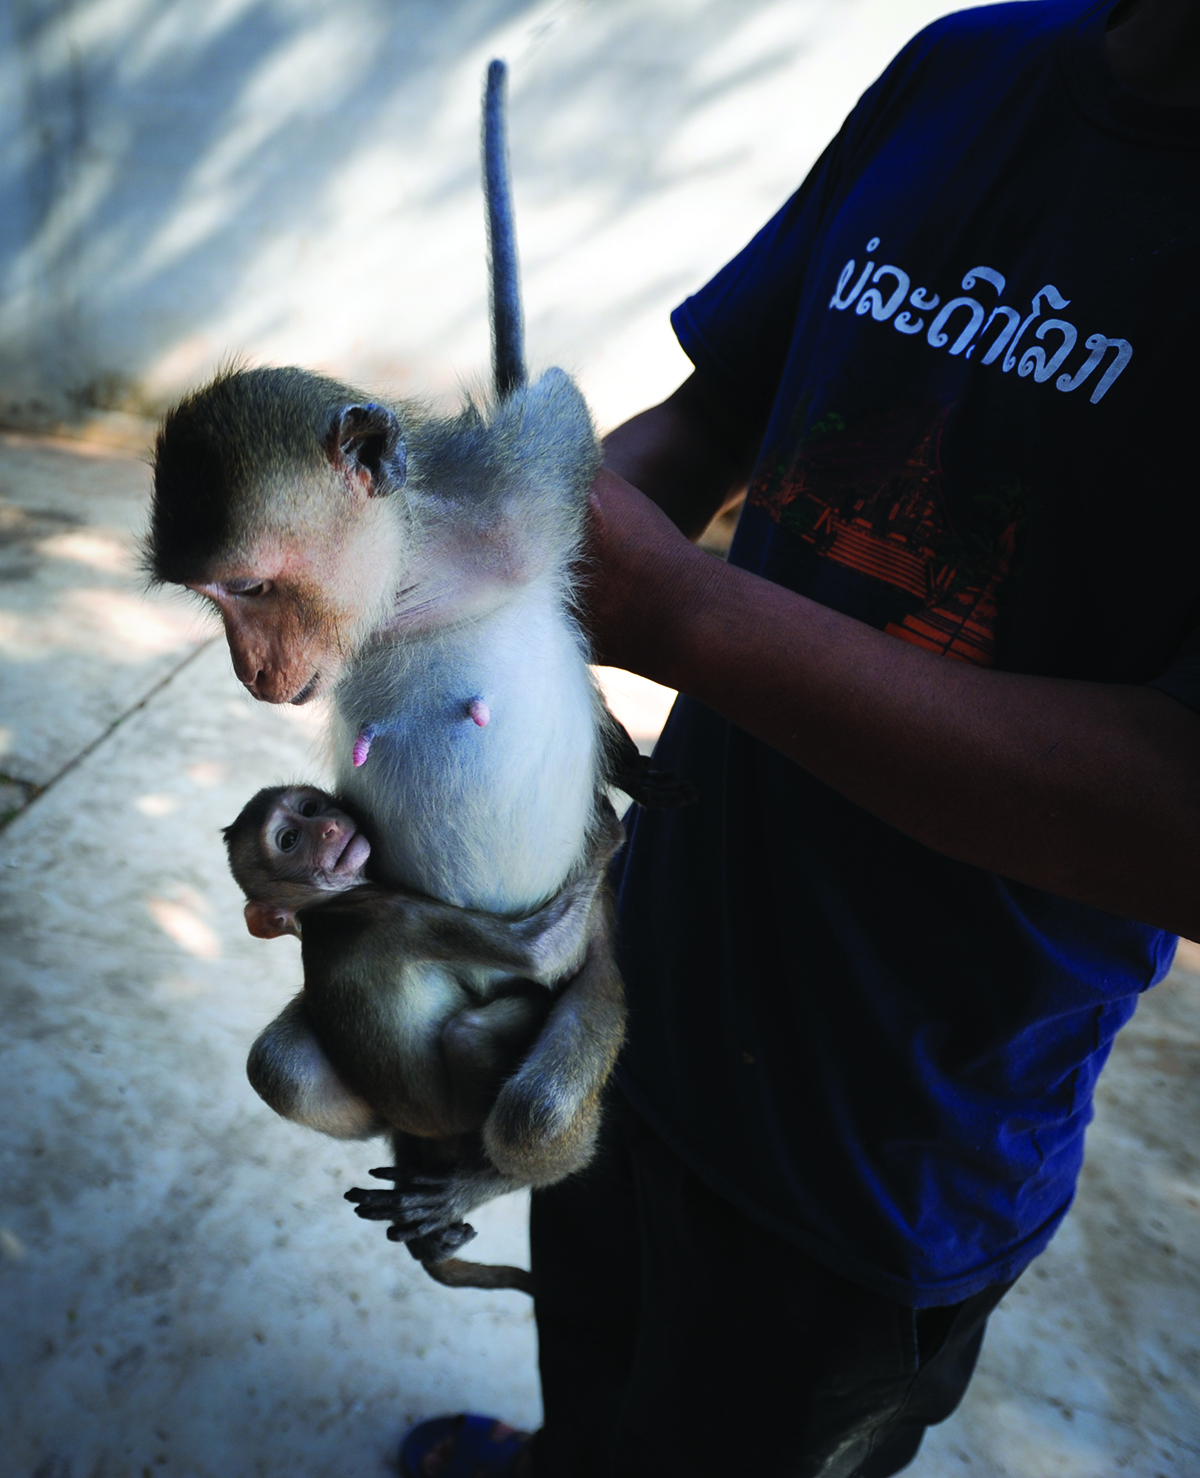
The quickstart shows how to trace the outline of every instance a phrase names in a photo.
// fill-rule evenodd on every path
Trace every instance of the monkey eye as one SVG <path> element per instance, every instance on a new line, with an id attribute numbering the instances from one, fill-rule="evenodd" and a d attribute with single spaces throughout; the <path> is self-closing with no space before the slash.
<path id="1" fill-rule="evenodd" d="M 300 834 L 297 828 L 288 828 L 283 830 L 277 835 L 276 844 L 280 851 L 285 852 L 293 850 L 299 840 Z"/>
<path id="2" fill-rule="evenodd" d="M 247 579 L 226 582 L 225 588 L 228 594 L 240 597 L 255 598 L 263 596 L 271 590 L 272 586 L 271 581 Z"/>
<path id="3" fill-rule="evenodd" d="M 315 798 L 310 798 L 303 802 L 298 808 L 301 815 L 305 817 L 311 817 L 316 815 L 319 809 L 319 803 Z"/>

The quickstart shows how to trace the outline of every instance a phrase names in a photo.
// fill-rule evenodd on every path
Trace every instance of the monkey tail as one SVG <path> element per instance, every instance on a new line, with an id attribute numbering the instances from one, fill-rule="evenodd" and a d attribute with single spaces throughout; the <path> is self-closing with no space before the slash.
<path id="1" fill-rule="evenodd" d="M 521 296 L 507 153 L 505 119 L 506 63 L 494 59 L 488 67 L 484 105 L 483 132 L 483 166 L 489 262 L 489 297 L 493 352 L 493 371 L 497 394 L 503 398 L 526 383 Z"/>
<path id="2" fill-rule="evenodd" d="M 426 1262 L 421 1264 L 430 1277 L 445 1286 L 487 1289 L 513 1289 L 533 1296 L 533 1281 L 531 1273 L 523 1269 L 506 1265 L 490 1265 L 450 1257 L 439 1262 Z"/>

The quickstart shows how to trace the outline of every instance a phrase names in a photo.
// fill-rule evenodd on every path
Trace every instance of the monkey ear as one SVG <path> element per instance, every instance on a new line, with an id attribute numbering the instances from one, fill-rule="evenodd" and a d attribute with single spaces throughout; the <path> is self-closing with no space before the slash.
<path id="1" fill-rule="evenodd" d="M 326 452 L 333 466 L 365 470 L 370 477 L 372 496 L 382 496 L 400 489 L 406 481 L 406 443 L 397 418 L 388 407 L 375 403 L 363 405 L 347 405 L 335 412 L 325 443 Z"/>
<path id="2" fill-rule="evenodd" d="M 300 930 L 293 911 L 253 901 L 245 904 L 244 915 L 248 929 L 252 936 L 265 939 L 275 938 L 290 933 L 299 937 Z"/>

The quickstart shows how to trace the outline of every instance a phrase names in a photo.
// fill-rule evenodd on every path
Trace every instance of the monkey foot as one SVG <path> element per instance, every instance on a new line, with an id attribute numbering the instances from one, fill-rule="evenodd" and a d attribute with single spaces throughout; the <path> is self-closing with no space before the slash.
<path id="1" fill-rule="evenodd" d="M 414 1239 L 446 1233 L 463 1224 L 461 1218 L 468 1205 L 462 1194 L 463 1188 L 457 1178 L 408 1172 L 395 1169 L 372 1170 L 372 1175 L 395 1179 L 397 1184 L 391 1189 L 354 1188 L 345 1193 L 345 1199 L 355 1204 L 356 1214 L 363 1219 L 389 1222 L 388 1239 L 408 1243 Z"/>
<path id="2" fill-rule="evenodd" d="M 477 1235 L 473 1227 L 464 1222 L 457 1222 L 440 1231 L 413 1238 L 404 1238 L 394 1226 L 388 1229 L 388 1239 L 395 1241 L 405 1241 L 412 1258 L 420 1262 L 435 1264 L 446 1260 Z"/>

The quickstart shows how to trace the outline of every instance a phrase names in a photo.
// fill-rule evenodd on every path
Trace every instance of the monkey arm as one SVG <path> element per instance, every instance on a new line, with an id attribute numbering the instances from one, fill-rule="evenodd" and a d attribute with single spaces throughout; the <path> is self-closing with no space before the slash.
<path id="1" fill-rule="evenodd" d="M 337 1138 L 362 1140 L 380 1132 L 384 1126 L 370 1106 L 342 1083 L 316 1037 L 307 1016 L 304 992 L 295 997 L 278 1017 L 262 1032 L 251 1048 L 246 1073 L 256 1092 L 281 1116 Z"/>
<path id="2" fill-rule="evenodd" d="M 375 903 L 390 925 L 395 947 L 412 960 L 478 966 L 510 972 L 549 986 L 571 972 L 583 954 L 591 914 L 604 869 L 624 835 L 609 806 L 609 817 L 602 822 L 584 875 L 566 886 L 538 911 L 516 920 L 401 893 L 386 894 Z"/>
<path id="3" fill-rule="evenodd" d="M 1200 932 L 1200 718 L 1156 689 L 1006 673 L 944 659 L 693 548 L 661 509 L 623 479 L 607 471 L 593 487 L 592 553 L 602 576 L 589 583 L 589 624 L 602 659 L 690 694 L 797 763 L 852 801 L 923 844 L 960 861 L 1072 899 L 1194 937 Z M 677 425 L 653 453 L 639 454 L 650 479 L 678 433 Z M 626 443 L 623 466 L 635 475 L 639 462 Z M 654 446 L 653 425 L 638 433 Z"/>
<path id="4" fill-rule="evenodd" d="M 516 1073 L 505 1082 L 483 1127 L 482 1138 L 490 1162 L 502 1173 L 521 1185 L 550 1185 L 585 1165 L 592 1155 L 599 1124 L 600 1100 L 625 1035 L 624 991 L 612 952 L 613 906 L 607 891 L 599 894 L 592 912 L 587 955 L 582 968 L 562 991 L 543 1028 Z"/>

